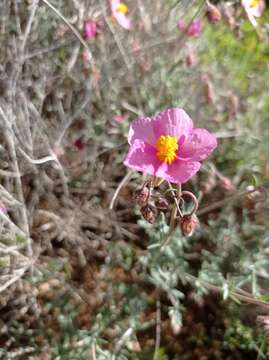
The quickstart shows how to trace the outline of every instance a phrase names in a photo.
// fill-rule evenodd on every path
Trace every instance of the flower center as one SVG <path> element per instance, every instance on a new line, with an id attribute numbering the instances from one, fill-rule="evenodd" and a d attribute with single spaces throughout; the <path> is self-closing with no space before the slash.
<path id="1" fill-rule="evenodd" d="M 156 148 L 157 150 L 156 155 L 158 159 L 159 160 L 168 164 L 171 164 L 176 158 L 176 153 L 178 149 L 178 145 L 176 137 L 170 136 L 165 136 L 161 135 L 158 139 L 156 143 Z"/>
<path id="2" fill-rule="evenodd" d="M 117 8 L 117 11 L 123 14 L 126 14 L 128 11 L 129 10 L 127 5 L 123 2 L 120 2 Z"/>
<path id="3" fill-rule="evenodd" d="M 259 4 L 260 0 L 252 0 L 250 4 L 250 7 L 253 8 L 257 7 Z"/>

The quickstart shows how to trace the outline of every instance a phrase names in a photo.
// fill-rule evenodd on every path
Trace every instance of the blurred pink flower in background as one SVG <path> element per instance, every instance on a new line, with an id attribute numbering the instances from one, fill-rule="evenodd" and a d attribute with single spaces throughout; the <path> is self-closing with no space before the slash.
<path id="1" fill-rule="evenodd" d="M 54 145 L 52 149 L 51 149 L 53 154 L 56 155 L 57 158 L 59 158 L 64 155 L 65 152 L 64 151 L 63 147 L 59 145 L 55 145 L 55 147 Z"/>
<path id="2" fill-rule="evenodd" d="M 113 119 L 114 120 L 119 123 L 123 123 L 127 118 L 127 117 L 126 115 L 118 114 L 114 116 Z"/>
<path id="3" fill-rule="evenodd" d="M 217 146 L 217 141 L 214 135 L 210 134 L 206 129 L 198 128 L 193 128 L 193 123 L 191 119 L 183 109 L 177 108 L 172 108 L 161 112 L 152 118 L 144 117 L 138 119 L 132 123 L 129 132 L 128 141 L 130 145 L 129 151 L 124 163 L 128 167 L 163 179 L 173 183 L 185 183 L 198 172 L 201 166 L 200 161 L 205 160 L 209 155 Z"/>
<path id="4" fill-rule="evenodd" d="M 194 19 L 189 25 L 185 25 L 184 21 L 182 20 L 181 19 L 178 23 L 178 29 L 182 32 L 184 32 L 187 36 L 192 37 L 198 37 L 201 35 L 202 29 L 202 24 L 200 19 Z"/>
<path id="5" fill-rule="evenodd" d="M 0 213 L 1 213 L 6 215 L 8 211 L 8 210 L 4 205 L 0 204 Z"/>
<path id="6" fill-rule="evenodd" d="M 97 23 L 95 21 L 91 20 L 86 20 L 84 24 L 84 35 L 85 39 L 90 40 L 96 37 L 97 35 Z"/>
<path id="7" fill-rule="evenodd" d="M 86 142 L 83 135 L 82 137 L 81 135 L 81 137 L 75 140 L 73 144 L 76 149 L 76 150 L 80 151 L 84 149 L 86 146 Z"/>
<path id="8" fill-rule="evenodd" d="M 88 66 L 88 65 L 90 61 L 90 54 L 88 50 L 89 49 L 84 49 L 82 53 L 82 58 L 84 66 Z"/>
<path id="9" fill-rule="evenodd" d="M 221 12 L 217 6 L 213 5 L 207 0 L 206 3 L 206 16 L 208 20 L 211 24 L 217 24 L 220 20 L 221 22 L 222 17 L 222 13 Z"/>
<path id="10" fill-rule="evenodd" d="M 242 0 L 241 3 L 245 10 L 249 20 L 255 28 L 257 26 L 257 22 L 255 18 L 257 17 L 261 17 L 265 9 L 265 7 L 266 5 L 264 0 Z"/>
<path id="11" fill-rule="evenodd" d="M 131 22 L 127 15 L 127 14 L 129 10 L 127 5 L 119 0 L 110 0 L 110 3 L 112 14 L 119 24 L 124 28 L 128 30 L 131 28 Z"/>

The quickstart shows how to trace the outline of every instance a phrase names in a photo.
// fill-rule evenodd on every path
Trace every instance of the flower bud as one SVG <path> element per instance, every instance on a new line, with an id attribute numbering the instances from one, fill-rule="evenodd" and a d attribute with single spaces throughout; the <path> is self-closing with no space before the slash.
<path id="1" fill-rule="evenodd" d="M 243 202 L 244 207 L 248 209 L 248 210 L 252 210 L 260 203 L 266 200 L 267 198 L 267 192 L 265 188 L 261 188 L 246 194 L 246 195 Z"/>
<path id="2" fill-rule="evenodd" d="M 223 14 L 224 20 L 227 25 L 232 29 L 234 28 L 235 24 L 235 19 L 233 11 L 232 11 L 231 7 L 225 6 L 224 5 Z"/>
<path id="3" fill-rule="evenodd" d="M 178 335 L 181 331 L 182 327 L 182 318 L 181 314 L 176 310 L 172 309 L 169 312 L 170 322 L 172 330 L 174 334 L 174 335 Z"/>
<path id="4" fill-rule="evenodd" d="M 154 206 L 150 205 L 146 205 L 140 209 L 141 213 L 145 220 L 152 224 L 156 221 L 156 217 L 157 217 L 158 213 L 157 209 Z"/>
<path id="5" fill-rule="evenodd" d="M 149 189 L 145 184 L 143 187 L 134 191 L 134 193 L 133 197 L 135 202 L 139 207 L 143 207 L 147 204 L 149 196 Z"/>
<path id="6" fill-rule="evenodd" d="M 237 116 L 239 104 L 239 101 L 237 96 L 233 94 L 231 94 L 228 99 L 228 104 L 229 120 L 231 120 L 235 118 Z"/>
<path id="7" fill-rule="evenodd" d="M 206 100 L 207 104 L 209 105 L 214 104 L 215 100 L 215 96 L 212 82 L 209 80 L 208 76 L 204 76 L 203 75 L 202 80 L 204 87 L 204 93 Z"/>
<path id="8" fill-rule="evenodd" d="M 235 187 L 232 181 L 227 177 L 221 177 L 220 181 L 220 185 L 222 189 L 228 192 L 232 192 L 235 191 Z"/>
<path id="9" fill-rule="evenodd" d="M 215 24 L 221 20 L 222 16 L 220 11 L 216 6 L 209 3 L 208 3 L 206 11 L 206 15 L 210 23 Z"/>
<path id="10" fill-rule="evenodd" d="M 163 210 L 167 210 L 169 206 L 169 205 L 168 201 L 164 198 L 163 197 L 159 197 L 155 202 L 155 206 L 159 209 Z"/>
<path id="11" fill-rule="evenodd" d="M 259 327 L 263 330 L 265 337 L 268 343 L 269 339 L 269 316 L 262 316 L 262 315 L 257 317 L 257 323 Z"/>
<path id="12" fill-rule="evenodd" d="M 199 226 L 199 221 L 195 213 L 191 215 L 184 215 L 180 220 L 180 224 L 179 224 L 183 235 L 187 237 L 190 237 L 198 226 Z"/>
<path id="13" fill-rule="evenodd" d="M 195 56 L 193 52 L 189 52 L 186 57 L 186 65 L 189 67 L 191 67 L 195 65 Z"/>
<path id="14" fill-rule="evenodd" d="M 257 320 L 258 325 L 263 326 L 267 326 L 269 331 L 269 316 L 259 316 L 258 315 Z"/>
<path id="15" fill-rule="evenodd" d="M 214 175 L 212 175 L 208 177 L 209 178 L 201 182 L 200 186 L 201 190 L 204 194 L 207 194 L 211 192 L 212 190 L 216 185 L 216 179 Z"/>

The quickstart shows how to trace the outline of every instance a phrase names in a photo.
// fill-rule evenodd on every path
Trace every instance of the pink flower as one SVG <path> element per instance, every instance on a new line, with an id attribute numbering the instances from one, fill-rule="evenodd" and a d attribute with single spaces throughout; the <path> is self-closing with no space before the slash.
<path id="1" fill-rule="evenodd" d="M 263 0 L 241 0 L 241 3 L 245 10 L 249 20 L 255 28 L 257 26 L 257 22 L 255 18 L 257 17 L 261 17 L 265 8 L 265 1 Z"/>
<path id="2" fill-rule="evenodd" d="M 187 27 L 182 19 L 178 23 L 178 29 L 183 32 L 189 37 L 199 37 L 201 34 L 202 28 L 202 24 L 200 20 L 198 19 L 194 19 Z"/>
<path id="3" fill-rule="evenodd" d="M 112 14 L 119 24 L 124 28 L 128 30 L 131 28 L 131 22 L 129 18 L 128 18 L 126 14 L 129 12 L 128 7 L 125 3 L 120 1 L 121 0 L 110 0 L 110 3 Z"/>
<path id="4" fill-rule="evenodd" d="M 128 140 L 130 147 L 129 151 L 124 163 L 128 167 L 151 175 L 156 176 L 173 183 L 184 183 L 194 176 L 201 166 L 200 161 L 205 160 L 209 155 L 217 146 L 217 141 L 214 135 L 210 134 L 206 129 L 198 128 L 193 128 L 193 123 L 191 119 L 183 109 L 177 108 L 172 108 L 161 112 L 152 118 L 147 117 L 138 119 L 132 123 L 129 132 Z"/>
<path id="5" fill-rule="evenodd" d="M 89 20 L 84 23 L 84 37 L 89 40 L 95 38 L 97 34 L 97 24 L 96 22 L 92 20 Z"/>

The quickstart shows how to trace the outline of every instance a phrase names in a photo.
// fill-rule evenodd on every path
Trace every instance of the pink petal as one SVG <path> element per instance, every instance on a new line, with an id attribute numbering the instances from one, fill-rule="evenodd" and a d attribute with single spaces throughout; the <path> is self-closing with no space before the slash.
<path id="1" fill-rule="evenodd" d="M 215 136 L 204 129 L 197 128 L 192 130 L 192 131 L 183 144 L 181 150 L 179 147 L 178 155 L 180 159 L 185 159 L 185 160 L 189 159 L 192 161 L 201 161 L 207 158 L 213 151 L 217 146 L 217 140 Z"/>
<path id="2" fill-rule="evenodd" d="M 110 2 L 111 10 L 114 16 L 115 11 L 116 13 L 118 8 L 118 7 L 120 3 L 120 0 L 111 0 Z"/>
<path id="3" fill-rule="evenodd" d="M 136 139 L 140 140 L 144 142 L 153 146 L 155 146 L 157 140 L 153 127 L 153 122 L 150 117 L 146 117 L 144 118 L 139 118 L 132 123 L 130 127 L 128 138 L 128 141 L 130 145 L 132 145 Z"/>
<path id="4" fill-rule="evenodd" d="M 157 159 L 156 154 L 156 149 L 140 140 L 135 140 L 130 147 L 127 157 L 124 161 L 124 165 L 130 168 L 140 171 L 144 172 L 150 175 L 156 175 L 158 168 L 161 164 L 159 160 Z"/>
<path id="5" fill-rule="evenodd" d="M 181 32 L 185 32 L 186 28 L 185 24 L 183 20 L 179 20 L 178 25 L 177 23 L 178 28 Z"/>
<path id="6" fill-rule="evenodd" d="M 131 22 L 129 18 L 124 14 L 117 11 L 116 12 L 114 15 L 114 16 L 119 24 L 125 29 L 128 30 L 132 29 L 131 28 Z"/>
<path id="7" fill-rule="evenodd" d="M 251 13 L 247 13 L 247 16 L 249 20 L 254 27 L 257 27 L 258 24 L 255 18 Z"/>
<path id="8" fill-rule="evenodd" d="M 201 166 L 202 165 L 198 162 L 194 161 L 183 161 L 177 160 L 170 165 L 168 165 L 164 163 L 160 165 L 156 172 L 156 176 L 173 183 L 184 183 L 186 182 L 198 172 Z"/>
<path id="9" fill-rule="evenodd" d="M 188 136 L 193 127 L 193 123 L 191 119 L 183 109 L 179 108 L 171 108 L 161 112 L 155 116 L 153 120 L 154 120 L 153 125 L 157 140 L 161 135 L 167 135 L 174 136 L 178 139 L 183 136 L 186 137 Z"/>
<path id="10" fill-rule="evenodd" d="M 262 16 L 263 13 L 265 9 L 266 5 L 265 1 L 263 0 L 261 0 L 257 9 L 257 11 L 256 16 L 258 17 Z"/>
<path id="11" fill-rule="evenodd" d="M 255 17 L 261 17 L 263 13 L 266 6 L 266 5 L 264 0 L 260 0 L 259 4 L 255 7 L 251 7 L 251 4 L 252 0 L 242 0 L 241 3 L 245 10 L 249 20 L 255 28 L 257 25 L 257 23 Z"/>

